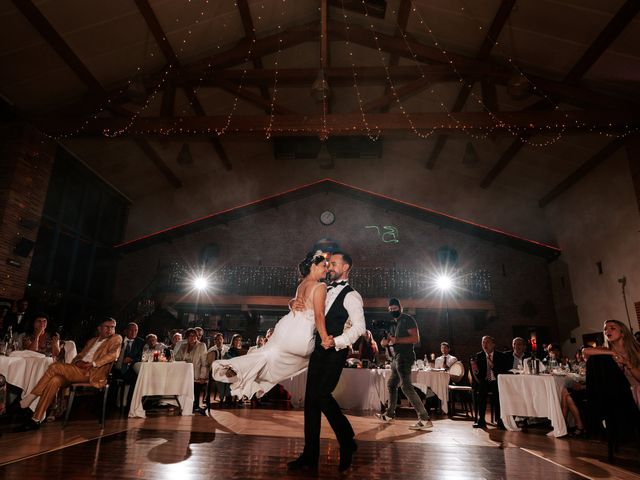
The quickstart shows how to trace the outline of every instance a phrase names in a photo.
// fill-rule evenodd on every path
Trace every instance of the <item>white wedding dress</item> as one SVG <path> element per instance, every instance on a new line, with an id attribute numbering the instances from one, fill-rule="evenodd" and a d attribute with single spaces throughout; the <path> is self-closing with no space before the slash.
<path id="1" fill-rule="evenodd" d="M 255 349 L 248 354 L 231 359 L 214 361 L 212 365 L 212 375 L 215 381 L 231 383 L 231 392 L 234 396 L 251 398 L 254 394 L 259 398 L 283 380 L 294 376 L 308 366 L 309 358 L 315 347 L 315 323 L 312 300 L 315 288 L 327 288 L 321 283 L 311 289 L 309 296 L 305 301 L 305 309 L 301 311 L 292 311 L 280 319 L 276 325 L 272 335 L 263 347 Z M 230 367 L 237 375 L 230 378 L 226 375 Z"/>

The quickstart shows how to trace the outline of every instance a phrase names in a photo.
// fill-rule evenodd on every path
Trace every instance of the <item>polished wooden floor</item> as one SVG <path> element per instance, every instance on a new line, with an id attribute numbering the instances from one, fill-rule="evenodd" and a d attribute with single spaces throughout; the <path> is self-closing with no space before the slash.
<path id="1" fill-rule="evenodd" d="M 121 418 L 114 414 L 102 432 L 90 414 L 80 415 L 63 430 L 59 421 L 48 423 L 37 432 L 11 433 L 6 425 L 0 438 L 0 479 L 79 479 L 90 478 L 129 479 L 188 479 L 211 478 L 233 479 L 266 478 L 310 478 L 308 473 L 290 474 L 286 468 L 286 462 L 296 457 L 303 447 L 302 431 L 303 413 L 298 410 L 279 410 L 264 408 L 213 409 L 210 416 L 175 417 L 171 416 L 142 419 Z M 600 441 L 580 439 L 557 439 L 546 436 L 543 430 L 526 433 L 504 432 L 493 429 L 473 430 L 470 421 L 435 417 L 433 430 L 417 432 L 407 429 L 416 420 L 409 415 L 391 424 L 382 424 L 371 416 L 349 415 L 359 446 L 352 468 L 343 476 L 355 479 L 480 479 L 520 478 L 569 479 L 591 478 L 602 479 L 640 479 L 640 459 L 636 450 L 622 448 L 615 466 L 606 463 L 606 445 Z M 324 423 L 319 478 L 336 478 L 339 458 L 337 444 L 328 425 Z"/>

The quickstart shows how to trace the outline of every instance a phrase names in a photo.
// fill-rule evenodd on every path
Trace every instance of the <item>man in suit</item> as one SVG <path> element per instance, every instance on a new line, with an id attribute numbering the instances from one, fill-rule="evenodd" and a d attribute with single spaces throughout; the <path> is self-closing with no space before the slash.
<path id="1" fill-rule="evenodd" d="M 292 470 L 307 469 L 316 470 L 318 466 L 320 447 L 321 414 L 324 414 L 335 434 L 340 446 L 340 458 L 338 470 L 343 473 L 350 467 L 353 455 L 358 448 L 354 440 L 355 434 L 351 425 L 332 395 L 337 384 L 349 352 L 349 345 L 353 344 L 366 330 L 362 298 L 348 283 L 348 278 L 352 265 L 352 259 L 347 253 L 335 252 L 330 256 L 328 274 L 332 283 L 328 286 L 325 307 L 325 317 L 326 329 L 329 336 L 328 343 L 323 344 L 319 335 L 316 335 L 315 348 L 311 355 L 308 370 L 304 410 L 304 424 L 305 444 L 303 452 L 297 459 L 288 463 L 288 468 Z M 294 302 L 294 308 L 298 310 L 305 306 Z"/>
<path id="2" fill-rule="evenodd" d="M 211 366 L 214 361 L 223 359 L 229 349 L 229 345 L 224 345 L 224 337 L 222 333 L 216 333 L 213 337 L 213 346 L 207 351 L 207 366 L 209 370 L 209 386 L 210 384 L 209 395 L 213 392 L 213 401 L 218 396 L 221 403 L 226 400 L 231 401 L 230 384 L 228 383 L 214 381 L 211 375 Z M 210 398 L 208 397 L 207 407 L 210 407 Z"/>
<path id="3" fill-rule="evenodd" d="M 90 340 L 79 354 L 73 359 L 71 364 L 55 363 L 50 366 L 34 388 L 21 402 L 21 408 L 27 408 L 37 397 L 41 397 L 32 418 L 20 429 L 24 431 L 39 429 L 41 423 L 44 419 L 48 408 L 54 400 L 58 391 L 71 383 L 89 383 L 96 388 L 102 388 L 106 384 L 111 365 L 118 357 L 122 341 L 121 335 L 115 335 L 116 321 L 112 318 L 105 318 L 98 327 L 98 336 Z"/>
<path id="4" fill-rule="evenodd" d="M 521 337 L 515 337 L 512 341 L 512 346 L 513 350 L 511 353 L 512 356 L 511 361 L 512 359 L 511 369 L 524 369 L 524 360 L 526 359 L 525 348 L 525 340 Z"/>
<path id="5" fill-rule="evenodd" d="M 3 322 L 3 335 L 7 330 L 11 326 L 13 334 L 24 333 L 28 319 L 29 314 L 28 309 L 28 300 L 23 298 L 16 302 L 16 311 L 7 313 Z"/>
<path id="6" fill-rule="evenodd" d="M 476 354 L 475 359 L 471 359 L 471 366 L 474 377 L 474 382 L 473 387 L 479 414 L 477 421 L 473 425 L 474 428 L 486 428 L 485 416 L 487 397 L 488 393 L 492 392 L 492 398 L 498 429 L 504 430 L 505 428 L 500 417 L 500 409 L 497 376 L 506 373 L 511 369 L 512 355 L 503 353 L 495 350 L 495 340 L 490 336 L 484 336 L 482 339 L 482 351 Z"/>
<path id="7" fill-rule="evenodd" d="M 117 397 L 116 404 L 120 408 L 121 398 L 125 406 L 129 404 L 129 398 L 133 393 L 133 387 L 137 379 L 137 374 L 133 367 L 136 363 L 141 362 L 145 343 L 143 339 L 137 336 L 139 328 L 135 322 L 131 322 L 127 326 L 124 332 L 125 336 L 120 349 L 120 353 L 115 365 L 113 373 L 115 378 L 121 378 L 124 382 L 124 391 Z"/>

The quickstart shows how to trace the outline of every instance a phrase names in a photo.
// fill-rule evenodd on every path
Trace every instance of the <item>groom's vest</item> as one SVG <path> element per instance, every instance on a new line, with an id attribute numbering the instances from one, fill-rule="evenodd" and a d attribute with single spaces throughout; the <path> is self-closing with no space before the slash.
<path id="1" fill-rule="evenodd" d="M 348 312 L 344 306 L 344 298 L 349 292 L 354 291 L 350 285 L 346 285 L 341 291 L 335 299 L 331 307 L 325 317 L 326 328 L 329 335 L 336 337 L 343 334 L 344 326 L 349 316 Z M 316 334 L 316 344 L 320 344 L 322 339 Z"/>

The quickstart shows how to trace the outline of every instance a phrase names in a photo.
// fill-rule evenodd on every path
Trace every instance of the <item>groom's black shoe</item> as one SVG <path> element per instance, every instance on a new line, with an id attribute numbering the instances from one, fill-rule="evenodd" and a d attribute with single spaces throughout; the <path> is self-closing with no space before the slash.
<path id="1" fill-rule="evenodd" d="M 340 460 L 338 469 L 340 472 L 344 472 L 351 466 L 353 454 L 357 451 L 358 447 L 354 440 L 350 440 L 350 442 L 345 446 L 340 448 Z"/>
<path id="2" fill-rule="evenodd" d="M 317 471 L 318 467 L 318 463 L 316 460 L 315 462 L 307 458 L 304 454 L 296 459 L 287 463 L 287 468 L 290 470 L 304 470 Z"/>

